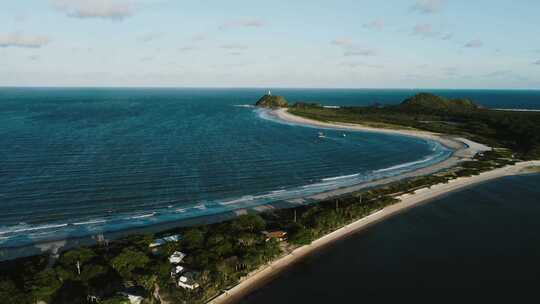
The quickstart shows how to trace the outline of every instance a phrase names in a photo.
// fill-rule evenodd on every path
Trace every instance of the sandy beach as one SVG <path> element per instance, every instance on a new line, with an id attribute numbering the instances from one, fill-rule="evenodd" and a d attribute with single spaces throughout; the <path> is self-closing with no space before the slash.
<path id="1" fill-rule="evenodd" d="M 362 230 L 372 224 L 410 208 L 457 190 L 505 176 L 519 174 L 525 172 L 532 167 L 540 166 L 540 160 L 519 163 L 479 174 L 475 176 L 458 178 L 444 184 L 438 184 L 428 188 L 417 189 L 413 194 L 405 194 L 397 197 L 401 202 L 387 207 L 337 230 L 316 240 L 310 244 L 298 248 L 286 255 L 262 267 L 245 278 L 237 285 L 209 302 L 213 304 L 223 304 L 236 302 L 258 287 L 269 281 L 292 264 L 321 248 L 337 240 Z M 292 115 L 284 109 L 273 111 L 273 115 L 290 122 L 322 127 L 395 134 L 418 137 L 437 141 L 456 150 L 453 156 L 438 164 L 398 176 L 377 181 L 370 183 L 336 190 L 313 196 L 314 199 L 322 199 L 374 186 L 409 177 L 433 173 L 454 166 L 464 160 L 469 159 L 479 152 L 490 150 L 489 147 L 461 138 L 450 137 L 438 134 L 420 131 L 402 130 L 378 129 L 357 125 L 320 122 Z"/>

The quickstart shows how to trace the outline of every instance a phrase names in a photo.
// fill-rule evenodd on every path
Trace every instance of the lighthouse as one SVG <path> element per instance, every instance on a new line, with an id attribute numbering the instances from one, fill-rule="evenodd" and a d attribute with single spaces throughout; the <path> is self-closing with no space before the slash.
<path id="1" fill-rule="evenodd" d="M 270 90 L 268 90 L 267 95 L 270 96 L 272 95 Z"/>

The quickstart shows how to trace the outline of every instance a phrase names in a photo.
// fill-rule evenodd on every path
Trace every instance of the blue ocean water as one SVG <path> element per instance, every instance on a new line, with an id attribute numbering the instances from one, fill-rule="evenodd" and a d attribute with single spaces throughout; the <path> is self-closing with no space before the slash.
<path id="1" fill-rule="evenodd" d="M 169 222 L 296 198 L 425 166 L 446 158 L 451 152 L 438 144 L 414 138 L 369 133 L 326 130 L 327 139 L 317 138 L 318 129 L 281 123 L 268 117 L 266 112 L 246 106 L 254 103 L 263 92 L 255 89 L 104 89 L 0 88 L 0 247 L 20 246 L 36 242 L 87 235 Z M 414 92 L 408 91 L 314 90 L 275 90 L 292 101 L 311 100 L 331 104 L 368 104 L 374 102 L 398 102 Z M 531 109 L 538 94 L 534 91 L 525 99 Z M 500 92 L 496 91 L 484 100 L 499 100 Z M 510 104 L 497 103 L 498 107 L 509 107 Z"/>

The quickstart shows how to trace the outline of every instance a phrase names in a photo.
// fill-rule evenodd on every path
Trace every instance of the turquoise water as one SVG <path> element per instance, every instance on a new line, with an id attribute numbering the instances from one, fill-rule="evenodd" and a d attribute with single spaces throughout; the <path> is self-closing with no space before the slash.
<path id="1" fill-rule="evenodd" d="M 254 103 L 261 94 L 261 90 L 249 89 L 224 90 L 212 89 L 19 89 L 2 88 L 0 94 L 0 247 L 11 247 L 52 240 L 141 227 L 219 213 L 296 198 L 422 167 L 446 158 L 452 152 L 435 143 L 413 138 L 369 133 L 326 130 L 327 139 L 317 138 L 318 129 L 287 124 L 269 118 L 266 112 L 246 106 Z M 328 104 L 364 104 L 372 101 L 375 93 L 398 102 L 411 91 L 283 90 L 282 94 L 293 100 L 319 100 Z"/>

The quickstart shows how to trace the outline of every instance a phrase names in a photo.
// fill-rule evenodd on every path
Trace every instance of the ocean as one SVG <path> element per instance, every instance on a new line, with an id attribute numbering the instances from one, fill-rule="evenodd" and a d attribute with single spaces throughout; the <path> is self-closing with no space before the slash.
<path id="1" fill-rule="evenodd" d="M 0 88 L 0 244 L 0 248 L 19 247 L 37 243 L 170 223 L 288 200 L 423 167 L 447 158 L 452 152 L 437 143 L 415 138 L 371 133 L 322 130 L 327 138 L 318 138 L 319 129 L 284 123 L 272 118 L 266 111 L 250 107 L 266 91 L 258 89 L 196 89 L 64 88 Z M 331 90 L 273 89 L 274 94 L 284 95 L 289 101 L 312 101 L 330 105 L 357 105 L 397 103 L 418 91 L 412 90 Z M 435 90 L 437 94 L 449 97 L 468 97 L 487 107 L 540 109 L 540 91 L 523 91 Z"/>
<path id="2" fill-rule="evenodd" d="M 290 303 L 352 303 L 398 297 L 402 301 L 439 302 L 439 299 L 479 296 L 482 302 L 506 294 L 518 301 L 535 292 L 540 281 L 540 233 L 540 188 L 540 174 L 528 175 L 506 177 L 457 191 L 443 197 L 405 211 L 336 242 L 296 264 L 239 302 L 243 304 Z"/>

